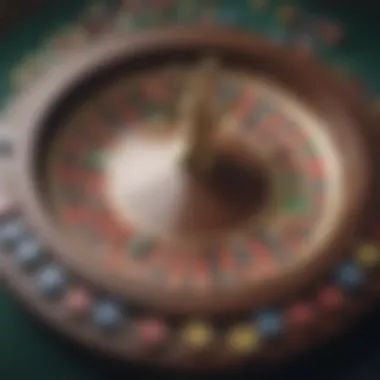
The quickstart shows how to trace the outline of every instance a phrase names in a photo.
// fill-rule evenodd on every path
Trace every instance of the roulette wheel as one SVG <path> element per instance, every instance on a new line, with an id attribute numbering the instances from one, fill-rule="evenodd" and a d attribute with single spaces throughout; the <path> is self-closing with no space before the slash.
<path id="1" fill-rule="evenodd" d="M 7 288 L 45 322 L 81 345 L 125 361 L 185 369 L 222 368 L 247 362 L 272 363 L 328 341 L 363 314 L 376 301 L 380 255 L 377 244 L 377 159 L 373 111 L 352 86 L 336 78 L 336 73 L 316 62 L 312 50 L 320 46 L 322 56 L 329 56 L 328 46 L 341 44 L 345 37 L 340 27 L 325 20 L 303 24 L 294 8 L 280 9 L 279 16 L 288 29 L 273 28 L 272 40 L 237 30 L 240 8 L 194 6 L 176 10 L 176 22 L 169 21 L 173 12 L 170 2 L 162 2 L 160 12 L 142 12 L 141 20 L 130 21 L 134 13 L 126 5 L 107 2 L 107 8 L 90 5 L 78 24 L 49 41 L 49 60 L 42 53 L 23 62 L 28 70 L 16 66 L 11 76 L 13 96 L 4 112 L 4 124 L 15 128 L 12 142 L 6 135 L 1 141 L 4 157 L 12 150 L 12 158 L 5 164 L 0 225 L 1 261 Z M 313 35 L 314 29 L 324 29 L 318 38 Z M 48 68 L 41 65 L 42 60 L 50 63 Z M 61 55 L 54 56 L 53 45 Z"/>

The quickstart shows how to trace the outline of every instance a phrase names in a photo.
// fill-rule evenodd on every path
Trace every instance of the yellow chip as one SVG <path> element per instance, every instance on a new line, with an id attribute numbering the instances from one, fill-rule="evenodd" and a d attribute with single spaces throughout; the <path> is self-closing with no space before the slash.
<path id="1" fill-rule="evenodd" d="M 251 326 L 247 325 L 248 326 L 239 326 L 235 327 L 228 333 L 227 338 L 227 345 L 229 349 L 240 354 L 246 354 L 256 350 L 260 344 L 260 338 L 259 334 L 255 328 Z"/>
<path id="2" fill-rule="evenodd" d="M 192 323 L 188 325 L 184 328 L 183 334 L 183 338 L 187 346 L 193 349 L 203 349 L 210 345 L 214 338 L 214 331 L 210 325 L 198 322 L 196 323 Z"/>
<path id="3" fill-rule="evenodd" d="M 357 257 L 358 262 L 362 265 L 366 267 L 372 267 L 380 262 L 380 252 L 379 247 L 373 244 L 366 244 L 361 246 L 358 250 Z"/>

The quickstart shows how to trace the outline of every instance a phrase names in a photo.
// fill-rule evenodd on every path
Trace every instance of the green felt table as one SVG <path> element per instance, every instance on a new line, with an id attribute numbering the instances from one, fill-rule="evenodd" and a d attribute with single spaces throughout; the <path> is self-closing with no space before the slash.
<path id="1" fill-rule="evenodd" d="M 0 291 L 0 379 L 86 379 L 121 378 L 142 375 L 139 369 L 121 368 L 83 354 L 45 330 L 20 307 L 4 287 Z M 4 114 L 14 96 L 43 72 L 44 68 L 65 57 L 64 50 L 53 46 L 57 36 L 65 36 L 74 30 L 78 33 L 81 17 L 90 6 L 88 0 L 54 1 L 45 9 L 21 24 L 15 25 L 12 31 L 0 40 L 0 101 Z M 324 62 L 342 70 L 347 74 L 361 79 L 368 94 L 369 102 L 374 101 L 380 92 L 380 75 L 377 70 L 380 65 L 380 51 L 376 37 L 380 35 L 380 27 L 376 13 L 356 5 L 324 6 L 298 1 L 298 5 L 307 10 L 309 15 L 328 17 L 338 22 L 346 32 L 346 40 L 341 46 L 315 45 L 315 54 Z M 301 364 L 296 363 L 275 378 L 295 377 L 312 379 L 329 378 L 371 379 L 380 377 L 380 369 L 376 364 L 380 355 L 380 329 L 376 327 L 378 317 L 376 313 L 350 334 L 311 356 Z M 287 38 L 286 30 L 278 17 L 280 4 L 288 3 L 280 0 L 269 2 L 264 9 L 253 9 L 251 0 L 220 0 L 217 7 L 226 11 L 229 16 L 224 22 L 235 23 L 244 29 L 266 35 L 272 38 Z M 146 1 L 149 11 L 142 12 L 127 24 L 124 18 L 112 33 L 128 33 L 147 28 L 152 28 L 179 21 L 197 23 L 202 13 L 202 1 L 194 0 L 190 1 L 178 0 L 164 13 L 155 12 L 153 8 L 158 1 Z M 86 42 L 77 40 L 81 49 L 85 48 Z M 149 372 L 150 376 L 160 376 L 156 373 Z M 244 377 L 244 371 L 238 377 Z"/>

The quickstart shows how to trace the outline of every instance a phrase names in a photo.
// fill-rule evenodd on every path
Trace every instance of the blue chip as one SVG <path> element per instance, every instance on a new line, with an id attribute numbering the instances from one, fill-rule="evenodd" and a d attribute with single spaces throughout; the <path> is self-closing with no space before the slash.
<path id="1" fill-rule="evenodd" d="M 25 229 L 23 223 L 19 220 L 12 220 L 7 222 L 3 225 L 0 225 L 0 245 L 2 245 L 8 248 L 12 248 L 18 241 L 24 237 L 25 233 Z"/>
<path id="2" fill-rule="evenodd" d="M 32 269 L 35 265 L 39 263 L 42 256 L 43 250 L 42 246 L 35 240 L 30 238 L 22 241 L 15 247 L 15 260 L 22 268 L 27 270 Z"/>
<path id="3" fill-rule="evenodd" d="M 99 328 L 103 330 L 110 331 L 115 330 L 121 326 L 123 321 L 123 314 L 121 305 L 118 303 L 113 301 L 105 300 L 106 301 L 101 301 L 95 305 L 93 311 L 92 316 L 94 324 Z"/>
<path id="4" fill-rule="evenodd" d="M 365 280 L 365 275 L 363 269 L 353 261 L 348 262 L 344 263 L 338 268 L 336 275 L 336 281 L 340 287 L 344 290 L 352 292 L 359 290 L 362 286 Z"/>
<path id="5" fill-rule="evenodd" d="M 266 312 L 262 312 L 258 314 L 256 319 L 257 325 L 258 330 L 263 339 L 272 340 L 279 338 L 284 332 L 285 325 L 282 313 L 274 311 L 268 311 Z"/>
<path id="6" fill-rule="evenodd" d="M 50 298 L 58 298 L 64 295 L 67 288 L 68 283 L 68 279 L 65 270 L 58 266 L 52 265 L 42 269 L 38 274 L 37 281 L 37 286 L 39 290 L 45 297 Z"/>

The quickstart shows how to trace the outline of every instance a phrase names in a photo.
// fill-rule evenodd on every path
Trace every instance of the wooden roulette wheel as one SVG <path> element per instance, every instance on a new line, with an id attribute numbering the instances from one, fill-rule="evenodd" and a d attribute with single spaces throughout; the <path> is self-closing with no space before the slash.
<path id="1" fill-rule="evenodd" d="M 377 158 L 372 147 L 371 121 L 362 105 L 330 73 L 302 54 L 294 54 L 269 42 L 237 32 L 215 28 L 174 28 L 135 36 L 129 40 L 113 38 L 53 69 L 15 101 L 8 120 L 21 128 L 14 152 L 12 191 L 5 191 L 0 223 L 0 239 L 6 279 L 16 295 L 49 324 L 82 344 L 119 359 L 179 368 L 218 368 L 253 360 L 262 363 L 292 356 L 329 339 L 368 308 L 376 295 L 379 252 L 373 240 L 376 232 L 376 185 L 373 170 Z"/>

